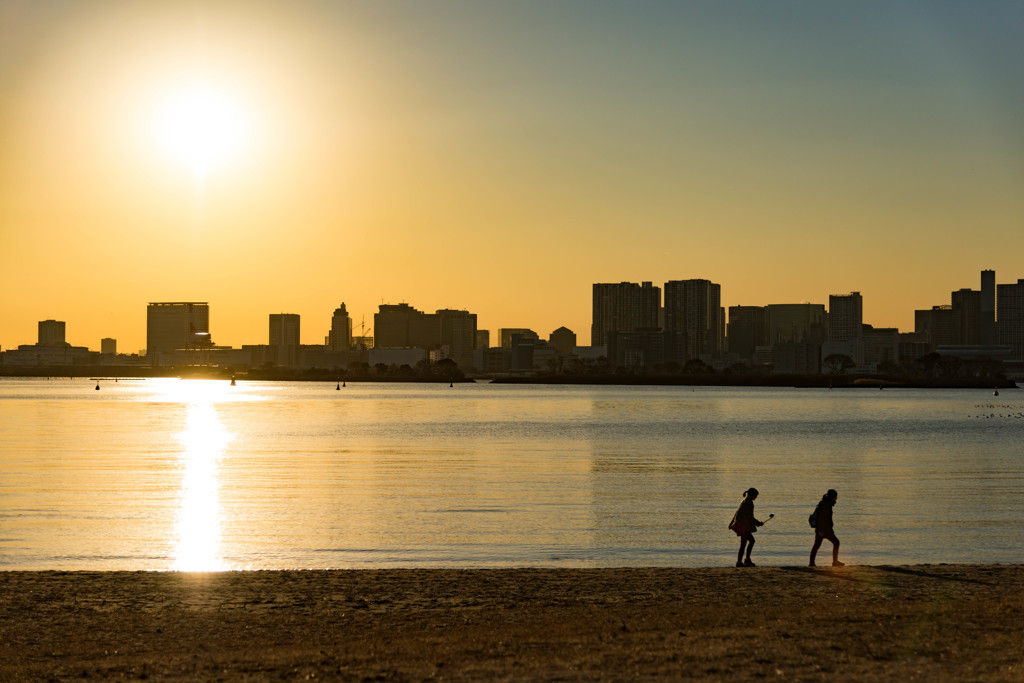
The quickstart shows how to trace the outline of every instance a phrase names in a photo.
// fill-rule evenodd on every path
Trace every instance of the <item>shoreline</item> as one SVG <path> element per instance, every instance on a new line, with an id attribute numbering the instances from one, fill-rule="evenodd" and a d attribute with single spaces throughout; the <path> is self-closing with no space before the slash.
<path id="1" fill-rule="evenodd" d="M 430 678 L 511 680 L 758 679 L 854 679 L 1024 680 L 1021 643 L 1024 636 L 1024 565 L 940 565 L 893 566 L 710 568 L 285 570 L 212 573 L 56 571 L 0 571 L 0 681 L 79 678 L 184 680 L 257 679 L 405 680 Z"/>
<path id="2" fill-rule="evenodd" d="M 0 378 L 19 379 L 84 379 L 107 382 L 122 380 L 129 381 L 166 378 L 220 380 L 250 383 L 275 382 L 422 384 L 469 384 L 480 383 L 585 386 L 658 386 L 862 389 L 876 390 L 890 388 L 940 389 L 977 389 L 989 391 L 1021 388 L 1013 379 L 943 379 L 848 375 L 705 375 L 638 376 L 632 375 L 543 375 L 528 377 L 500 376 L 424 377 L 366 376 L 334 371 L 264 372 L 233 372 L 223 369 L 202 370 L 176 367 L 154 368 L 103 366 L 59 367 L 45 368 L 56 372 L 22 368 L 15 372 L 7 371 L 0 365 Z"/>

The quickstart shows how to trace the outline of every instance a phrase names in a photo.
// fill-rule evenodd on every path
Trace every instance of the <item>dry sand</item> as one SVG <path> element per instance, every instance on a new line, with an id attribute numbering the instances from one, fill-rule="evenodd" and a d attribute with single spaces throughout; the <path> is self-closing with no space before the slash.
<path id="1" fill-rule="evenodd" d="M 130 679 L 231 680 L 424 680 L 636 680 L 641 679 L 930 680 L 1024 681 L 1024 566 L 930 566 L 905 567 L 668 569 L 541 569 L 288 571 L 199 574 L 123 572 L 0 572 L 0 680 Z"/>

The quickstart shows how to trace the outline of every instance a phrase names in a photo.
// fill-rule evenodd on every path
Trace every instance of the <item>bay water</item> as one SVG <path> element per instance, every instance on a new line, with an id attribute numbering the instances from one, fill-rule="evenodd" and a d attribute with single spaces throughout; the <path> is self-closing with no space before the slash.
<path id="1" fill-rule="evenodd" d="M 115 380 L 0 379 L 0 570 L 216 570 L 288 568 L 730 566 L 739 541 L 726 527 L 746 488 L 759 488 L 755 515 L 770 520 L 758 533 L 753 559 L 762 565 L 805 565 L 813 535 L 806 519 L 827 488 L 839 490 L 835 521 L 844 561 L 865 564 L 950 563 L 1019 563 L 1024 560 L 1024 397 L 1020 390 L 1001 390 L 829 389 L 455 384 L 238 382 L 181 379 Z"/>

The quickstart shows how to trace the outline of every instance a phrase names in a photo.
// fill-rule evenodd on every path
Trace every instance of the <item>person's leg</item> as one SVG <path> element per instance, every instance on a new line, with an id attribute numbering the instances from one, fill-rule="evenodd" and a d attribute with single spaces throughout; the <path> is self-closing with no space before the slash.
<path id="1" fill-rule="evenodd" d="M 747 538 L 749 534 L 745 533 L 740 536 L 740 543 L 739 550 L 737 558 L 737 566 L 742 566 L 745 549 L 747 542 Z"/>
<path id="2" fill-rule="evenodd" d="M 840 563 L 838 558 L 840 543 L 839 539 L 836 537 L 834 533 L 830 533 L 829 539 L 833 545 L 832 553 L 833 557 L 833 566 L 841 566 L 842 563 Z"/>
<path id="3" fill-rule="evenodd" d="M 747 542 L 746 556 L 745 561 L 750 564 L 751 560 L 750 556 L 755 543 L 755 539 L 753 535 L 748 531 L 746 535 L 748 537 Z"/>
<path id="4" fill-rule="evenodd" d="M 820 534 L 816 533 L 815 536 L 815 540 L 811 550 L 810 557 L 809 566 L 815 566 L 815 561 L 816 555 L 822 543 L 823 538 Z"/>

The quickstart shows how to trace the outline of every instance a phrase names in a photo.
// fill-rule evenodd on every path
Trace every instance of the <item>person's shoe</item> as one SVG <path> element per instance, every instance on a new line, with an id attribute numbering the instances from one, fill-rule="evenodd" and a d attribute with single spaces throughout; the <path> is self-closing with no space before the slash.
<path id="1" fill-rule="evenodd" d="M 814 562 L 810 562 L 808 566 L 813 568 L 817 566 Z"/>
<path id="2" fill-rule="evenodd" d="M 845 563 L 843 563 L 837 560 L 836 560 L 832 562 L 832 566 L 836 567 L 840 567 L 845 566 Z"/>
<path id="3" fill-rule="evenodd" d="M 742 561 L 737 561 L 736 563 L 736 567 L 743 567 L 744 565 Z"/>
<path id="4" fill-rule="evenodd" d="M 749 558 L 748 559 L 744 561 L 743 566 L 749 567 L 753 567 L 756 566 Z"/>

